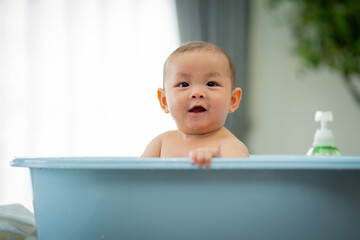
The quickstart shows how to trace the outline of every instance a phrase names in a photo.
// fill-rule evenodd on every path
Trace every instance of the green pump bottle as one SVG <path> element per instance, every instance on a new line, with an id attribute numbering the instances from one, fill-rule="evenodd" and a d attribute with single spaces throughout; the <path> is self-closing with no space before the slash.
<path id="1" fill-rule="evenodd" d="M 331 131 L 332 130 L 330 130 L 326 128 L 327 122 L 333 121 L 333 117 L 332 112 L 328 111 L 328 112 L 317 111 L 315 114 L 315 121 L 317 122 L 321 122 L 321 129 L 318 129 L 315 134 L 314 139 L 313 146 L 311 147 L 307 153 L 308 156 L 321 155 L 328 155 L 337 156 L 341 155 L 340 151 L 335 147 L 334 146 L 334 137 Z"/>

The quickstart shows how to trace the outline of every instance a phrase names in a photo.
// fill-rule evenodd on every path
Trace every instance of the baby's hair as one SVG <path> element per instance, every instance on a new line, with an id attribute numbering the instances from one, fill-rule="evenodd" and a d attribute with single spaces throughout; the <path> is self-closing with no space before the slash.
<path id="1" fill-rule="evenodd" d="M 231 58 L 227 52 L 220 47 L 214 44 L 209 42 L 199 41 L 192 41 L 184 44 L 171 53 L 170 55 L 167 59 L 164 64 L 163 73 L 163 81 L 165 84 L 166 66 L 168 62 L 170 62 L 172 57 L 178 54 L 179 54 L 196 51 L 196 50 L 200 50 L 213 51 L 224 55 L 227 59 L 229 63 L 230 75 L 232 89 L 236 88 L 235 87 L 235 67 L 233 62 Z"/>

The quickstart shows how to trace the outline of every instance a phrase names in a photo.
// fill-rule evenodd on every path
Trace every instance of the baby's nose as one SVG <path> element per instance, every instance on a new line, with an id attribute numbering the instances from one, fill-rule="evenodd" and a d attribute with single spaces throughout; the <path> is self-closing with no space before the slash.
<path id="1" fill-rule="evenodd" d="M 197 88 L 193 90 L 191 94 L 191 98 L 205 98 L 205 95 L 203 91 L 200 90 L 202 89 Z"/>

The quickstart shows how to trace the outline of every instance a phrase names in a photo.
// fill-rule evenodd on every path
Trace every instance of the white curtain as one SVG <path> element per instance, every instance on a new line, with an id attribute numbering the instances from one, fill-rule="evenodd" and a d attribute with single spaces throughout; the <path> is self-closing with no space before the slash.
<path id="1" fill-rule="evenodd" d="M 9 163 L 15 157 L 80 156 L 139 156 L 152 138 L 164 131 L 176 128 L 171 117 L 163 113 L 158 105 L 155 89 L 162 86 L 162 67 L 166 57 L 179 45 L 175 3 L 170 0 L 0 0 L 0 204 L 16 202 L 31 208 L 31 190 L 28 169 L 10 167 Z"/>

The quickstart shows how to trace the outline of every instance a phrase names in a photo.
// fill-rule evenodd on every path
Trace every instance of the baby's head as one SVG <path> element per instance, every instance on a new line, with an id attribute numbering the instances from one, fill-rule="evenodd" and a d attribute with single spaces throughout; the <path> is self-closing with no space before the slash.
<path id="1" fill-rule="evenodd" d="M 163 89 L 158 88 L 158 97 L 160 105 L 165 113 L 170 113 L 174 119 L 180 131 L 184 133 L 199 134 L 209 133 L 222 128 L 229 112 L 235 111 L 240 103 L 241 95 L 241 88 L 235 88 L 235 70 L 233 62 L 227 53 L 219 47 L 211 43 L 203 42 L 190 42 L 175 50 L 168 58 L 164 65 Z"/>
<path id="2" fill-rule="evenodd" d="M 200 41 L 193 41 L 185 44 L 176 49 L 174 52 L 172 52 L 165 62 L 164 64 L 163 73 L 163 86 L 165 89 L 165 82 L 166 82 L 168 63 L 172 62 L 173 58 L 179 55 L 189 53 L 196 51 L 207 51 L 211 53 L 223 55 L 228 62 L 226 65 L 228 66 L 229 78 L 230 76 L 232 90 L 235 89 L 235 67 L 233 62 L 230 56 L 220 47 L 212 43 Z"/>

